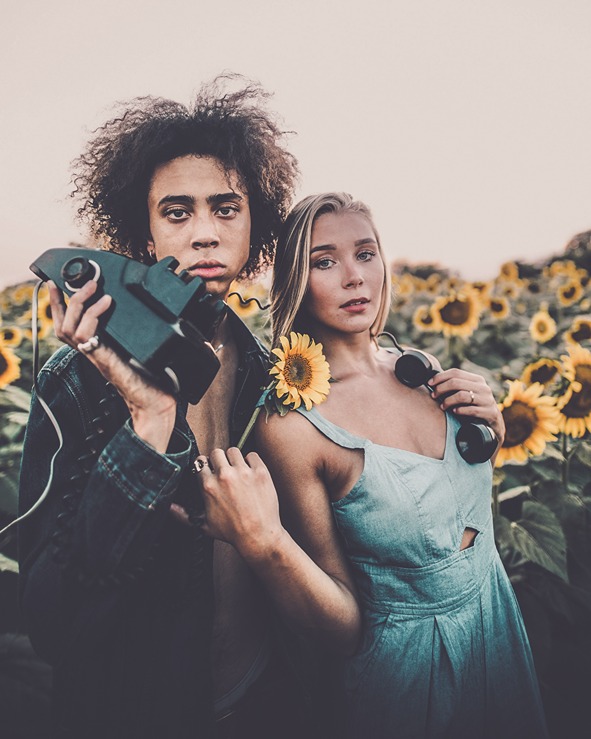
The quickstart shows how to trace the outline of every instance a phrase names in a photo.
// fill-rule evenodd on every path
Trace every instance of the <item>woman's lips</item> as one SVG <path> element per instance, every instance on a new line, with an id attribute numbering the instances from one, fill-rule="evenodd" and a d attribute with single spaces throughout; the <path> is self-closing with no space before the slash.
<path id="1" fill-rule="evenodd" d="M 341 305 L 340 308 L 350 313 L 359 313 L 364 312 L 369 304 L 369 300 L 365 298 L 360 298 L 356 299 L 353 299 Z"/>

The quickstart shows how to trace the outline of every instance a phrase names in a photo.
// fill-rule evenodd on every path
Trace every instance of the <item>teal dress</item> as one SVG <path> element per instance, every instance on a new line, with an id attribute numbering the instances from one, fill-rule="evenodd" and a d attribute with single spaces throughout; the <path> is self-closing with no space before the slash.
<path id="1" fill-rule="evenodd" d="M 330 423 L 315 409 L 297 409 L 325 436 L 340 446 L 364 451 L 364 471 L 347 496 L 332 504 L 336 524 L 353 571 L 362 606 L 364 628 L 360 646 L 355 655 L 345 660 L 341 670 L 345 723 L 351 739 L 542 739 L 548 735 L 531 653 L 519 606 L 495 547 L 491 508 L 491 463 L 470 465 L 460 457 L 454 440 L 460 421 L 448 413 L 445 452 L 442 460 L 373 443 Z M 470 527 L 478 532 L 472 545 L 460 552 L 463 531 Z"/>

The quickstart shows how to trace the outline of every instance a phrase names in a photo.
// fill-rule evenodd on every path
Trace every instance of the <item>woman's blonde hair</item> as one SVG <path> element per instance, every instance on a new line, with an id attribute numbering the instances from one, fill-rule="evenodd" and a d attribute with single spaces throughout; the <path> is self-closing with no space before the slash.
<path id="1" fill-rule="evenodd" d="M 271 314 L 273 347 L 278 346 L 280 336 L 289 336 L 290 331 L 306 331 L 304 316 L 300 313 L 307 290 L 310 271 L 310 259 L 311 237 L 314 222 L 318 217 L 327 213 L 339 214 L 345 212 L 359 213 L 366 217 L 374 233 L 380 257 L 384 265 L 384 276 L 379 311 L 370 329 L 371 336 L 376 337 L 384 328 L 390 307 L 391 295 L 391 283 L 379 236 L 370 209 L 363 202 L 353 199 L 349 194 L 336 192 L 309 196 L 294 206 L 286 220 L 279 237 L 274 268 L 271 290 Z"/>

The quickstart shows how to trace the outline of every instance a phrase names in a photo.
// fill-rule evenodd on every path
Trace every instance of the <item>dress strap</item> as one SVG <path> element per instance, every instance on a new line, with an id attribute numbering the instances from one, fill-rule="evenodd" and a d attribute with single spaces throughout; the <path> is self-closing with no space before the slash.
<path id="1" fill-rule="evenodd" d="M 296 410 L 318 429 L 321 433 L 332 441 L 340 446 L 351 449 L 365 449 L 368 443 L 366 439 L 356 436 L 344 429 L 332 423 L 325 418 L 313 407 L 308 411 L 302 406 L 296 409 Z"/>

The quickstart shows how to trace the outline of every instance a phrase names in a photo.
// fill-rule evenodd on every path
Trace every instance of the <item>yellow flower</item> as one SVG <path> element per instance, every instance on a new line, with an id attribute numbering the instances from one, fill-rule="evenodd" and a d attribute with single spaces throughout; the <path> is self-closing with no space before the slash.
<path id="1" fill-rule="evenodd" d="M 558 430 L 558 414 L 554 398 L 543 395 L 543 385 L 536 383 L 527 388 L 520 380 L 509 381 L 509 391 L 503 402 L 498 405 L 506 427 L 506 435 L 502 446 L 498 453 L 495 466 L 499 467 L 508 462 L 526 462 L 529 455 L 539 455 L 543 453 L 547 442 L 556 440 L 556 434 Z"/>
<path id="2" fill-rule="evenodd" d="M 506 297 L 494 297 L 489 299 L 488 304 L 490 312 L 493 318 L 497 320 L 504 320 L 510 313 L 510 309 L 509 302 Z"/>
<path id="3" fill-rule="evenodd" d="M 496 291 L 506 298 L 515 299 L 519 295 L 522 284 L 520 280 L 514 281 L 507 281 L 499 280 L 496 284 Z"/>
<path id="4" fill-rule="evenodd" d="M 414 281 L 412 276 L 408 273 L 404 273 L 400 275 L 393 275 L 392 281 L 395 297 L 411 295 L 414 291 Z"/>
<path id="5" fill-rule="evenodd" d="M 31 302 L 32 297 L 34 289 L 34 285 L 30 283 L 25 283 L 16 287 L 13 291 L 11 296 L 12 300 L 15 304 L 21 304 L 25 302 Z"/>
<path id="6" fill-rule="evenodd" d="M 585 317 L 578 317 L 573 322 L 570 329 L 566 333 L 565 335 L 567 342 L 572 343 L 582 343 L 580 342 L 591 340 L 591 318 Z"/>
<path id="7" fill-rule="evenodd" d="M 521 380 L 527 385 L 538 383 L 546 387 L 552 384 L 561 377 L 561 364 L 556 360 L 543 357 L 537 361 L 529 364 L 525 367 L 522 373 Z"/>
<path id="8" fill-rule="evenodd" d="M 525 280 L 525 286 L 527 290 L 530 294 L 535 295 L 539 294 L 542 290 L 540 282 L 534 279 Z"/>
<path id="9" fill-rule="evenodd" d="M 3 344 L 4 346 L 15 347 L 19 346 L 21 342 L 23 337 L 23 333 L 21 329 L 16 327 L 7 327 L 0 330 L 0 344 Z"/>
<path id="10" fill-rule="evenodd" d="M 557 291 L 557 296 L 560 303 L 564 306 L 570 306 L 579 301 L 583 294 L 583 289 L 579 281 L 571 278 L 566 284 L 560 286 Z"/>
<path id="11" fill-rule="evenodd" d="M 545 307 L 542 307 L 541 310 L 535 313 L 531 320 L 529 328 L 530 334 L 534 341 L 541 343 L 545 343 L 552 339 L 556 334 L 557 330 L 556 323 L 550 315 Z"/>
<path id="12" fill-rule="evenodd" d="M 435 318 L 441 321 L 441 330 L 445 336 L 452 336 L 457 335 L 466 337 L 471 335 L 478 325 L 481 307 L 477 292 L 468 288 L 460 292 L 438 298 L 432 308 Z"/>
<path id="13" fill-rule="evenodd" d="M 476 281 L 471 283 L 472 289 L 476 291 L 480 297 L 481 301 L 486 304 L 490 296 L 490 295 L 493 286 L 492 282 Z"/>
<path id="14" fill-rule="evenodd" d="M 415 311 L 413 317 L 413 324 L 419 331 L 426 332 L 441 331 L 441 324 L 431 306 L 421 305 Z"/>
<path id="15" fill-rule="evenodd" d="M 311 409 L 313 404 L 322 403 L 327 397 L 329 390 L 330 371 L 329 366 L 322 352 L 322 344 L 317 344 L 306 334 L 302 335 L 291 332 L 289 341 L 285 336 L 280 337 L 281 348 L 271 350 L 278 358 L 269 373 L 277 378 L 276 393 L 278 399 L 283 399 L 283 405 L 292 405 L 293 409 L 298 408 L 303 400 L 307 411 Z"/>
<path id="16" fill-rule="evenodd" d="M 20 370 L 19 365 L 21 360 L 10 348 L 0 343 L 0 389 L 5 387 L 20 377 Z"/>
<path id="17" fill-rule="evenodd" d="M 557 399 L 557 406 L 560 412 L 560 431 L 575 438 L 583 436 L 587 431 L 591 431 L 591 351 L 585 349 L 579 345 L 571 345 L 568 350 L 569 354 L 561 356 L 566 376 L 573 378 L 563 395 Z"/>
<path id="18" fill-rule="evenodd" d="M 515 281 L 519 279 L 519 271 L 518 266 L 514 261 L 509 261 L 502 264 L 500 268 L 500 276 L 505 280 Z"/>

